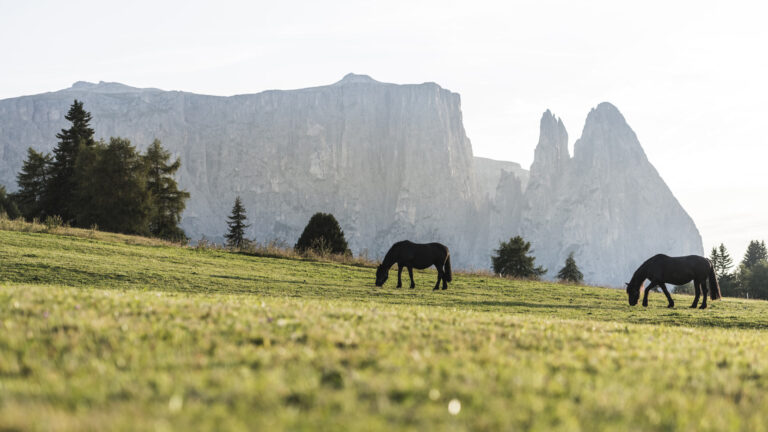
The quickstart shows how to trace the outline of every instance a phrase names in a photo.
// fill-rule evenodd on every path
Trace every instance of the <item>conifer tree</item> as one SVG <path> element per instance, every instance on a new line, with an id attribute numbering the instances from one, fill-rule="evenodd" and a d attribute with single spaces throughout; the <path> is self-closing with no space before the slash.
<path id="1" fill-rule="evenodd" d="M 21 214 L 13 198 L 6 193 L 5 186 L 0 185 L 0 216 L 4 215 L 6 217 L 10 219 L 15 219 L 22 215 Z"/>
<path id="2" fill-rule="evenodd" d="M 47 184 L 45 202 L 47 208 L 45 210 L 48 215 L 60 215 L 65 222 L 71 222 L 74 218 L 75 206 L 74 201 L 77 194 L 77 184 L 75 180 L 75 167 L 79 151 L 83 148 L 93 147 L 94 143 L 94 130 L 90 128 L 91 114 L 84 110 L 82 102 L 75 100 L 64 118 L 71 122 L 70 129 L 63 129 L 57 135 L 59 142 L 52 152 L 54 153 L 50 179 Z"/>
<path id="3" fill-rule="evenodd" d="M 185 241 L 187 238 L 184 232 L 178 225 L 181 220 L 181 215 L 185 207 L 185 201 L 191 196 L 188 192 L 180 190 L 173 176 L 175 172 L 179 169 L 181 164 L 178 157 L 173 163 L 169 163 L 171 155 L 162 146 L 159 140 L 155 139 L 148 149 L 144 158 L 147 168 L 147 187 L 151 196 L 151 210 L 149 226 L 150 233 L 158 237 L 174 241 Z"/>
<path id="4" fill-rule="evenodd" d="M 561 281 L 565 281 L 577 283 L 581 283 L 583 280 L 583 275 L 576 264 L 575 260 L 573 257 L 573 252 L 571 252 L 566 260 L 563 268 L 559 271 L 557 276 Z"/>
<path id="5" fill-rule="evenodd" d="M 733 261 L 723 243 L 718 247 L 713 247 L 710 254 L 709 258 L 713 265 L 716 274 L 719 280 L 720 279 L 727 275 L 729 271 L 733 264 Z"/>
<path id="6" fill-rule="evenodd" d="M 755 240 L 750 242 L 742 262 L 742 264 L 745 268 L 749 269 L 759 263 L 764 262 L 768 259 L 768 250 L 764 241 L 757 241 Z"/>
<path id="7" fill-rule="evenodd" d="M 492 267 L 495 273 L 505 276 L 524 278 L 537 279 L 548 271 L 540 266 L 535 266 L 535 257 L 528 255 L 531 247 L 530 243 L 525 241 L 522 237 L 517 236 L 506 242 L 501 241 L 499 247 L 496 251 L 496 255 L 492 256 Z"/>
<path id="8" fill-rule="evenodd" d="M 46 215 L 45 212 L 46 203 L 43 201 L 46 195 L 46 191 L 47 185 L 50 179 L 50 174 L 52 167 L 52 158 L 50 154 L 39 153 L 30 147 L 28 150 L 27 158 L 23 163 L 21 171 L 17 176 L 17 182 L 20 190 L 15 194 L 21 213 L 26 219 L 30 220 L 34 218 L 44 219 Z"/>
<path id="9" fill-rule="evenodd" d="M 146 185 L 146 165 L 142 157 L 128 139 L 111 137 L 108 145 L 101 143 L 82 149 L 77 161 L 77 172 L 78 194 L 72 199 L 77 205 L 76 219 L 79 226 L 88 226 L 95 224 L 107 231 L 143 235 L 149 235 L 150 195 Z"/>
<path id="10" fill-rule="evenodd" d="M 329 252 L 333 254 L 343 254 L 350 253 L 344 233 L 335 217 L 329 213 L 319 213 L 313 214 L 294 247 L 298 252 L 304 252 L 311 249 L 319 253 Z"/>
<path id="11" fill-rule="evenodd" d="M 237 196 L 227 223 L 228 227 L 228 233 L 224 236 L 227 240 L 227 244 L 230 248 L 239 249 L 247 245 L 247 240 L 245 237 L 245 229 L 251 225 L 245 223 L 247 219 L 246 215 L 246 211 L 242 204 L 240 197 Z"/>

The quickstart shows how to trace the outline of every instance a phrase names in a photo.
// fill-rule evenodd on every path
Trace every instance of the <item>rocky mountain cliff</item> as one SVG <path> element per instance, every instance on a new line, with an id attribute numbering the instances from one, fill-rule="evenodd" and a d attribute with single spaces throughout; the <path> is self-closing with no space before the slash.
<path id="1" fill-rule="evenodd" d="M 564 125 L 547 110 L 541 119 L 541 134 L 531 169 L 529 186 L 525 193 L 526 209 L 523 214 L 520 230 L 532 244 L 539 263 L 550 270 L 550 277 L 559 270 L 570 252 L 574 252 L 576 261 L 581 267 L 587 281 L 616 286 L 629 277 L 644 260 L 657 253 L 674 255 L 703 254 L 702 241 L 695 224 L 675 198 L 646 156 L 636 136 L 616 107 L 603 102 L 589 113 L 581 137 L 575 144 L 573 159 L 568 155 L 567 136 Z"/>
<path id="2" fill-rule="evenodd" d="M 223 97 L 153 89 L 138 89 L 115 83 L 79 83 L 61 91 L 0 101 L 0 183 L 12 190 L 28 146 L 48 152 L 56 145 L 55 133 L 68 126 L 64 116 L 74 99 L 82 100 L 92 115 L 97 137 L 123 136 L 143 150 L 156 137 L 183 162 L 177 180 L 192 194 L 181 224 L 191 238 L 221 239 L 226 229 L 225 220 L 236 195 L 241 196 L 252 225 L 247 235 L 259 241 L 282 240 L 292 246 L 313 212 L 333 212 L 344 229 L 352 251 L 379 258 L 393 242 L 407 238 L 417 242 L 440 241 L 450 246 L 456 268 L 489 268 L 491 251 L 499 241 L 520 233 L 533 242 L 538 261 L 556 273 L 570 250 L 576 252 L 577 262 L 591 282 L 615 285 L 627 278 L 639 258 L 658 252 L 701 253 L 701 241 L 695 226 L 647 160 L 632 131 L 615 108 L 605 103 L 591 112 L 573 158 L 569 158 L 565 128 L 549 111 L 542 117 L 541 136 L 530 173 L 514 163 L 475 158 L 463 127 L 459 96 L 433 83 L 398 85 L 378 82 L 367 76 L 351 74 L 333 85 L 305 89 Z"/>
<path id="3" fill-rule="evenodd" d="M 180 184 L 192 194 L 181 224 L 191 238 L 221 239 L 226 230 L 225 221 L 236 195 L 240 195 L 253 225 L 247 235 L 262 242 L 277 239 L 293 245 L 312 214 L 319 211 L 335 214 L 343 228 L 353 252 L 368 250 L 371 256 L 381 256 L 391 244 L 406 237 L 416 241 L 441 241 L 451 245 L 457 264 L 465 267 L 487 265 L 476 258 L 486 247 L 486 226 L 466 223 L 479 217 L 471 147 L 463 127 L 459 96 L 432 83 L 416 85 L 383 84 L 363 75 L 348 75 L 334 85 L 290 91 L 268 91 L 257 94 L 223 97 L 133 88 L 114 83 L 79 83 L 64 91 L 0 101 L 0 180 L 12 190 L 27 147 L 50 151 L 55 144 L 55 133 L 67 125 L 63 117 L 74 98 L 82 101 L 93 116 L 93 126 L 100 137 L 124 136 L 143 150 L 156 136 L 171 152 L 181 157 Z"/>

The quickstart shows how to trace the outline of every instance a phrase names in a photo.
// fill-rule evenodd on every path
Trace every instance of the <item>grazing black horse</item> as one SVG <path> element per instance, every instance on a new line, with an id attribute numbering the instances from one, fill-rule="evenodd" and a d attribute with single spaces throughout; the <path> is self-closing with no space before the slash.
<path id="1" fill-rule="evenodd" d="M 447 289 L 447 282 L 452 282 L 452 276 L 449 251 L 447 247 L 439 243 L 418 244 L 406 240 L 395 243 L 386 254 L 382 264 L 378 266 L 376 273 L 376 286 L 382 286 L 388 278 L 389 269 L 397 262 L 398 268 L 398 281 L 397 288 L 402 288 L 401 275 L 403 267 L 407 267 L 411 282 L 410 288 L 415 288 L 412 270 L 413 268 L 424 269 L 434 265 L 437 269 L 438 277 L 437 282 L 433 290 L 438 290 L 441 279 L 443 283 L 442 290 Z"/>
<path id="2" fill-rule="evenodd" d="M 636 270 L 626 288 L 629 299 L 629 303 L 632 307 L 637 304 L 640 294 L 640 287 L 646 279 L 650 280 L 650 285 L 645 290 L 643 301 L 643 306 L 647 308 L 649 291 L 656 286 L 660 286 L 668 300 L 668 308 L 674 307 L 674 303 L 665 283 L 671 283 L 678 286 L 693 281 L 695 290 L 695 297 L 691 308 L 696 308 L 701 294 L 703 294 L 703 299 L 700 309 L 705 309 L 707 305 L 707 281 L 708 279 L 711 299 L 715 300 L 721 298 L 720 288 L 711 261 L 706 258 L 695 255 L 680 257 L 670 257 L 661 253 L 648 259 Z"/>

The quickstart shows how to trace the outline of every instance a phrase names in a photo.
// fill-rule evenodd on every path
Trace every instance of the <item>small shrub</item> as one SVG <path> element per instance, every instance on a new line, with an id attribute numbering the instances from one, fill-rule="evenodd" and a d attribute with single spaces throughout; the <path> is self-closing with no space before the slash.
<path id="1" fill-rule="evenodd" d="M 63 226 L 64 224 L 62 217 L 58 215 L 47 216 L 44 222 L 44 224 L 49 231 Z"/>

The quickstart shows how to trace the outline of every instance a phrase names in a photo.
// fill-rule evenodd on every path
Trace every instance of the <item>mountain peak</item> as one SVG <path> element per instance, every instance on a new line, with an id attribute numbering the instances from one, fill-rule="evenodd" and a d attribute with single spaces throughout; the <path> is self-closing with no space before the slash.
<path id="1" fill-rule="evenodd" d="M 531 167 L 531 179 L 534 184 L 539 181 L 544 182 L 548 182 L 554 177 L 559 175 L 563 170 L 570 157 L 568 150 L 568 134 L 561 120 L 554 116 L 548 108 L 543 114 L 540 123 L 540 132 L 539 141 L 536 147 L 534 157 L 534 161 Z"/>
<path id="2" fill-rule="evenodd" d="M 368 75 L 363 74 L 359 74 L 349 73 L 343 77 L 343 78 L 334 85 L 359 84 L 364 84 L 379 83 Z"/>
<path id="3" fill-rule="evenodd" d="M 138 88 L 129 86 L 121 83 L 100 81 L 98 83 L 94 83 L 86 81 L 77 81 L 67 90 L 74 91 L 86 91 L 100 93 L 133 93 L 145 91 L 158 91 L 158 89 L 152 88 Z"/>
<path id="4" fill-rule="evenodd" d="M 628 163 L 630 161 L 648 161 L 637 137 L 617 107 L 605 101 L 591 110 L 587 117 L 581 137 L 574 145 L 574 158 L 591 163 L 603 164 L 606 168 Z"/>

